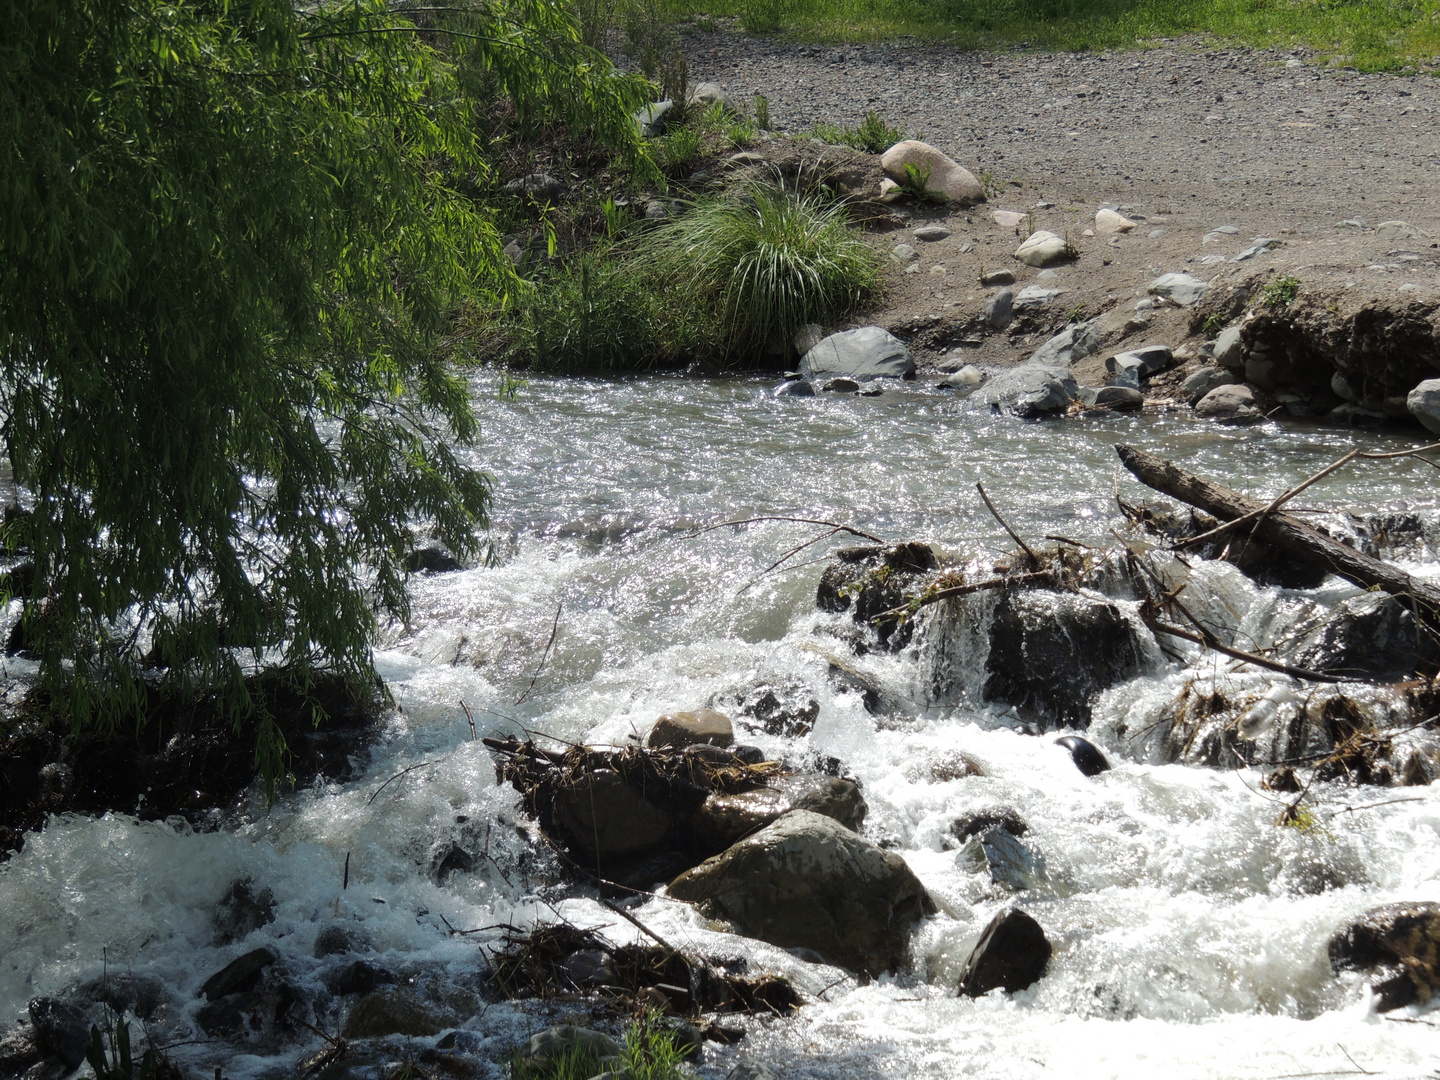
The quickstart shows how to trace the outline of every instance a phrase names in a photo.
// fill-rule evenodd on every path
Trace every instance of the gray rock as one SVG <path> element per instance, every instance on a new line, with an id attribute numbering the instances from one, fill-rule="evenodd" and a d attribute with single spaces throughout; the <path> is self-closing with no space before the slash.
<path id="1" fill-rule="evenodd" d="M 1248 260 L 1279 245 L 1281 242 L 1275 238 L 1258 238 L 1252 245 L 1233 257 L 1232 262 L 1240 262 Z"/>
<path id="2" fill-rule="evenodd" d="M 913 378 L 916 368 L 913 356 L 903 343 L 882 328 L 871 326 L 830 335 L 805 354 L 801 361 L 801 373 L 811 384 L 842 376 L 861 382 L 888 377 Z"/>
<path id="3" fill-rule="evenodd" d="M 1046 288 L 1041 286 L 1029 286 L 1022 289 L 1015 297 L 1013 306 L 1017 314 L 1041 310 L 1049 305 L 1063 290 Z"/>
<path id="4" fill-rule="evenodd" d="M 808 380 L 801 378 L 784 381 L 777 385 L 771 393 L 776 397 L 815 397 L 815 390 Z"/>
<path id="5" fill-rule="evenodd" d="M 913 262 L 919 259 L 919 253 L 910 245 L 905 243 L 901 243 L 894 246 L 890 252 L 893 258 L 902 263 Z"/>
<path id="6" fill-rule="evenodd" d="M 1005 591 L 997 602 L 992 619 L 983 693 L 985 700 L 1023 707 L 1041 720 L 1084 727 L 1090 723 L 1091 698 L 1097 693 L 1140 672 L 1145 654 L 1138 631 L 1114 603 L 1080 594 L 1038 589 Z"/>
<path id="7" fill-rule="evenodd" d="M 1225 225 L 1216 228 L 1205 234 L 1202 239 L 1202 243 L 1209 243 L 1224 240 L 1231 236 L 1238 235 L 1239 231 L 1238 227 L 1231 225 Z"/>
<path id="8" fill-rule="evenodd" d="M 90 1041 L 88 1026 L 80 1012 L 68 1004 L 53 998 L 38 997 L 29 1001 L 28 1012 L 36 1043 L 47 1053 L 60 1059 L 68 1069 L 75 1069 L 85 1061 L 86 1048 Z"/>
<path id="9" fill-rule="evenodd" d="M 1142 407 L 1144 403 L 1143 393 L 1137 388 L 1123 385 L 1110 385 L 1097 390 L 1092 404 L 1118 410 L 1125 409 L 1136 409 Z"/>
<path id="10" fill-rule="evenodd" d="M 687 95 L 687 102 L 693 106 L 698 106 L 702 108 L 717 104 L 721 105 L 727 112 L 736 112 L 733 102 L 719 84 L 711 81 L 705 81 L 692 86 Z"/>
<path id="11" fill-rule="evenodd" d="M 963 969 L 958 988 L 960 994 L 978 998 L 999 987 L 1010 993 L 1027 988 L 1042 977 L 1053 950 L 1039 924 L 1029 915 L 1017 909 L 1009 909 L 996 915 L 987 926 Z"/>
<path id="12" fill-rule="evenodd" d="M 666 99 L 646 106 L 637 111 L 634 118 L 641 136 L 645 138 L 656 138 L 663 134 L 668 116 L 674 108 L 673 101 Z"/>
<path id="13" fill-rule="evenodd" d="M 645 209 L 645 219 L 652 221 L 667 220 L 672 214 L 669 204 L 663 200 L 653 199 L 647 202 Z"/>
<path id="14" fill-rule="evenodd" d="M 980 276 L 980 283 L 985 286 L 1011 285 L 1015 280 L 1015 275 L 1013 271 L 1006 269 L 986 271 Z"/>
<path id="15" fill-rule="evenodd" d="M 1037 230 L 1024 240 L 1014 254 L 1022 263 L 1034 267 L 1044 267 L 1074 257 L 1074 249 L 1063 237 L 1046 230 Z"/>
<path id="16" fill-rule="evenodd" d="M 605 858 L 636 853 L 658 846 L 669 837 L 671 821 L 664 811 L 645 800 L 642 794 L 612 770 L 596 769 L 561 789 L 554 799 L 555 819 L 571 841 L 593 858 Z"/>
<path id="17" fill-rule="evenodd" d="M 777 779 L 767 787 L 730 795 L 711 794 L 695 815 L 694 827 L 699 840 L 712 850 L 719 851 L 758 831 L 792 810 L 803 809 L 828 817 L 851 829 L 858 829 L 863 822 L 868 809 L 858 787 L 853 781 L 816 774 L 798 774 Z"/>
<path id="18" fill-rule="evenodd" d="M 1244 360 L 1242 353 L 1242 339 L 1240 327 L 1232 326 L 1223 330 L 1215 340 L 1213 356 L 1216 363 L 1233 371 L 1243 370 Z"/>
<path id="19" fill-rule="evenodd" d="M 1152 345 L 1124 351 L 1106 360 L 1106 370 L 1113 373 L 1122 370 L 1136 370 L 1143 378 L 1166 370 L 1173 365 L 1174 359 L 1171 349 L 1163 345 Z"/>
<path id="20" fill-rule="evenodd" d="M 1012 321 L 1014 312 L 1014 296 L 1012 290 L 1008 288 L 1002 288 L 989 298 L 985 306 L 984 313 L 986 321 L 992 328 L 1002 329 Z"/>
<path id="21" fill-rule="evenodd" d="M 859 393 L 860 385 L 856 380 L 846 377 L 838 377 L 827 381 L 821 386 L 821 390 L 826 392 L 847 393 Z"/>
<path id="22" fill-rule="evenodd" d="M 1234 384 L 1239 381 L 1233 373 L 1219 366 L 1206 366 L 1193 373 L 1182 382 L 1180 389 L 1182 394 L 1190 405 L 1195 405 L 1211 391 L 1221 386 Z"/>
<path id="23" fill-rule="evenodd" d="M 338 954 L 370 952 L 373 948 L 368 935 L 361 928 L 332 923 L 325 926 L 317 933 L 312 953 L 316 959 Z"/>
<path id="24" fill-rule="evenodd" d="M 248 991 L 258 985 L 265 968 L 276 963 L 280 956 L 271 948 L 260 948 L 242 955 L 211 976 L 201 987 L 200 993 L 212 1002 L 229 995 Z"/>
<path id="25" fill-rule="evenodd" d="M 1268 356 L 1257 351 L 1253 351 L 1245 358 L 1244 377 L 1246 382 L 1265 390 L 1273 391 L 1278 387 L 1275 376 L 1278 366 L 1277 362 Z"/>
<path id="26" fill-rule="evenodd" d="M 601 1032 L 569 1025 L 560 1025 L 542 1031 L 531 1037 L 523 1056 L 526 1066 L 538 1070 L 545 1070 L 558 1058 L 575 1051 L 581 1051 L 601 1060 L 621 1054 L 621 1046 L 616 1040 Z"/>
<path id="27" fill-rule="evenodd" d="M 1166 231 L 1163 227 L 1150 230 L 1147 234 L 1147 237 L 1153 239 L 1157 239 L 1165 235 Z"/>
<path id="28" fill-rule="evenodd" d="M 807 323 L 797 330 L 792 340 L 792 347 L 796 355 L 803 356 L 822 341 L 825 336 L 823 328 L 819 324 Z"/>
<path id="29" fill-rule="evenodd" d="M 909 935 L 915 921 L 936 910 L 926 891 L 901 857 L 881 848 L 827 817 L 798 809 L 677 878 L 668 889 L 673 898 L 698 903 L 709 916 L 730 919 L 742 933 L 783 947 L 813 950 L 827 962 L 875 975 L 906 963 Z"/>
<path id="30" fill-rule="evenodd" d="M 1418 239 L 1427 236 L 1424 232 L 1406 222 L 1398 220 L 1380 222 L 1375 228 L 1375 240 L 1393 240 Z"/>
<path id="31" fill-rule="evenodd" d="M 438 1003 L 424 998 L 413 987 L 399 986 L 375 990 L 359 998 L 347 1017 L 341 1033 L 345 1039 L 380 1038 L 391 1035 L 403 1035 L 417 1038 L 436 1035 L 454 1025 L 458 1018 Z"/>
<path id="32" fill-rule="evenodd" d="M 971 365 L 964 351 L 957 349 L 941 359 L 936 365 L 936 370 L 944 374 L 951 374 Z"/>
<path id="33" fill-rule="evenodd" d="M 1253 422 L 1263 418 L 1251 388 L 1243 383 L 1217 386 L 1196 403 L 1195 410 L 1197 416 L 1224 422 L 1239 423 Z"/>
<path id="34" fill-rule="evenodd" d="M 512 262 L 518 265 L 525 261 L 527 257 L 527 251 L 518 241 L 513 240 L 505 245 L 503 252 Z"/>
<path id="35" fill-rule="evenodd" d="M 1429 379 L 1419 383 L 1406 397 L 1406 406 L 1409 412 L 1426 428 L 1433 433 L 1440 434 L 1440 379 Z"/>
<path id="36" fill-rule="evenodd" d="M 734 743 L 733 725 L 728 716 L 713 709 L 703 708 L 697 710 L 677 712 L 663 715 L 654 723 L 645 743 L 650 748 L 681 748 L 694 745 L 730 746 Z"/>
<path id="37" fill-rule="evenodd" d="M 996 412 L 1004 412 L 1024 418 L 1032 418 L 1065 411 L 1078 396 L 1078 386 L 1066 368 L 1028 363 L 994 375 L 980 390 L 971 395 L 970 401 Z"/>
<path id="38" fill-rule="evenodd" d="M 1384 593 L 1363 593 L 1343 600 L 1324 615 L 1324 622 L 1283 652 L 1287 663 L 1306 669 L 1344 677 L 1386 682 L 1412 677 L 1420 663 L 1419 641 L 1413 615 L 1408 607 L 1394 597 Z"/>
<path id="39" fill-rule="evenodd" d="M 547 173 L 533 173 L 505 184 L 505 192 L 527 195 L 539 201 L 553 201 L 563 195 L 566 189 L 563 182 Z"/>
<path id="40" fill-rule="evenodd" d="M 1151 283 L 1148 290 L 1151 294 L 1163 297 L 1181 306 L 1192 306 L 1202 299 L 1208 287 L 1207 283 L 1184 273 L 1171 273 L 1162 275 Z"/>
<path id="41" fill-rule="evenodd" d="M 952 234 L 949 229 L 940 225 L 927 225 L 914 230 L 913 234 L 917 239 L 927 242 L 936 242 L 947 238 Z"/>
<path id="42" fill-rule="evenodd" d="M 1099 350 L 1102 343 L 1101 332 L 1097 325 L 1098 319 L 1083 323 L 1073 324 L 1041 345 L 1026 363 L 1045 365 L 1069 365 Z"/>
<path id="43" fill-rule="evenodd" d="M 774 1070 L 765 1064 L 748 1060 L 741 1060 L 726 1074 L 726 1080 L 780 1080 L 779 1074 Z"/>
<path id="44" fill-rule="evenodd" d="M 968 840 L 957 857 L 957 865 L 966 872 L 972 874 L 986 874 L 993 883 L 1014 891 L 1050 889 L 1051 884 L 1043 857 L 1030 849 L 1005 828 L 993 827 Z"/>

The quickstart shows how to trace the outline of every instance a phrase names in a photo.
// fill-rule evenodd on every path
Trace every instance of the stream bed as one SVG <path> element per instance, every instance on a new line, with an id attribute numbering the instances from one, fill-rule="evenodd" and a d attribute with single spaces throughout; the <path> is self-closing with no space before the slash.
<path id="1" fill-rule="evenodd" d="M 922 539 L 962 559 L 1005 558 L 1014 547 L 974 491 L 978 480 L 1020 536 L 1107 546 L 1121 521 L 1114 494 L 1139 502 L 1147 493 L 1120 468 L 1112 444 L 1129 442 L 1255 496 L 1273 497 L 1353 448 L 1391 450 L 1418 444 L 1410 434 L 1266 425 L 1225 429 L 1176 412 L 1034 423 L 972 411 L 945 394 L 916 384 L 878 397 L 777 398 L 757 379 L 532 380 L 506 396 L 496 376 L 474 379 L 484 437 L 474 456 L 494 477 L 493 566 L 415 577 L 409 625 L 385 627 L 376 660 L 398 706 L 358 779 L 290 792 L 267 810 L 259 793 L 212 831 L 121 816 L 55 819 L 0 868 L 0 1025 L 23 1014 L 28 1000 L 122 973 L 157 988 L 151 1030 L 193 1076 L 290 1077 L 322 1040 L 222 1043 L 193 1028 L 204 979 L 246 950 L 272 946 L 297 982 L 323 1002 L 330 958 L 315 956 L 321 931 L 340 925 L 419 994 L 439 1032 L 370 1045 L 341 1076 L 378 1076 L 454 1031 L 481 1074 L 499 1076 L 512 1046 L 583 1005 L 487 1001 L 479 972 L 506 929 L 566 919 L 618 943 L 644 938 L 565 874 L 474 734 L 631 746 L 664 713 L 733 701 L 759 685 L 803 686 L 821 706 L 812 730 L 797 739 L 747 730 L 741 738 L 774 758 L 838 758 L 869 806 L 864 835 L 903 856 L 938 905 L 911 939 L 912 967 L 863 985 L 846 972 L 734 934 L 678 901 L 650 897 L 630 910 L 668 943 L 785 975 L 810 1001 L 790 1018 L 751 1019 L 738 1046 L 708 1046 L 699 1074 L 720 1078 L 740 1056 L 764 1061 L 786 1077 L 1142 1077 L 1428 1076 L 1440 1066 L 1440 1017 L 1427 1007 L 1376 1013 L 1362 977 L 1330 973 L 1328 939 L 1356 915 L 1391 900 L 1440 901 L 1440 787 L 1311 787 L 1312 827 L 1279 828 L 1282 798 L 1259 788 L 1263 769 L 1158 764 L 1148 742 L 1129 739 L 1191 680 L 1232 678 L 1211 653 L 1188 667 L 1155 651 L 1139 676 L 1101 693 L 1090 732 L 1115 767 L 1091 778 L 1022 715 L 960 691 L 936 700 L 923 646 L 852 659 L 903 704 L 878 718 L 827 672 L 849 620 L 815 607 L 823 559 L 844 536 L 806 548 L 776 573 L 767 567 L 824 529 L 780 520 L 705 530 L 724 521 L 787 516 L 842 523 L 888 539 Z M 960 968 L 992 914 L 1016 901 L 964 869 L 946 835 L 957 816 L 1004 807 L 1023 816 L 1052 886 L 1022 901 L 1055 947 L 1044 978 L 1024 992 L 956 997 Z M 1306 491 L 1304 503 L 1357 512 L 1412 509 L 1433 527 L 1395 560 L 1420 577 L 1440 577 L 1433 525 L 1440 517 L 1434 469 L 1405 459 L 1357 463 Z M 1360 591 L 1333 578 L 1305 595 L 1252 585 L 1237 573 L 1208 577 L 1209 600 L 1256 626 L 1279 620 L 1305 596 L 1334 600 Z M 243 880 L 272 894 L 271 920 L 252 927 L 224 898 Z M 984 775 L 940 780 L 926 763 L 959 752 L 979 763 Z M 317 1026 L 345 1024 L 347 1005 L 337 1000 L 316 1009 Z M 458 866 L 455 849 L 482 853 Z"/>

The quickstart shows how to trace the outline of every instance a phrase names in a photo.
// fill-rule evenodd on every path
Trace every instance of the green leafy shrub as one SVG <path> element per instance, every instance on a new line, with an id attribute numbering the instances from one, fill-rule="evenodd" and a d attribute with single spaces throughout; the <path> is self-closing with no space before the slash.
<path id="1" fill-rule="evenodd" d="M 618 1071 L 634 1080 L 679 1080 L 687 1074 L 683 1064 L 684 1056 L 674 1032 L 663 1027 L 658 1014 L 651 1011 L 627 1027 L 621 1055 L 621 1067 Z"/>
<path id="2" fill-rule="evenodd" d="M 815 136 L 829 143 L 848 146 L 871 154 L 881 154 L 897 143 L 912 137 L 902 128 L 888 126 L 876 110 L 869 110 L 858 127 L 848 128 L 826 123 L 815 123 L 812 129 Z"/>
<path id="3" fill-rule="evenodd" d="M 1271 308 L 1287 306 L 1298 297 L 1300 282 L 1296 277 L 1286 275 L 1275 279 L 1263 287 L 1261 291 L 1262 303 Z"/>
<path id="4" fill-rule="evenodd" d="M 848 229 L 843 206 L 823 203 L 818 197 L 755 182 L 730 195 L 702 202 L 689 213 L 652 234 L 647 245 L 658 269 L 691 299 L 693 309 L 713 311 L 726 360 L 757 351 L 770 341 L 788 341 L 805 322 L 830 322 L 876 288 L 877 270 L 874 251 Z"/>

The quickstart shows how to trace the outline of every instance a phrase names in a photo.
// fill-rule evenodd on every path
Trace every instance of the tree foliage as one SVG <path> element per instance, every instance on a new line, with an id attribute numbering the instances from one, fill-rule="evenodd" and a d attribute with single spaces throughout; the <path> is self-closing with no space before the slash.
<path id="1" fill-rule="evenodd" d="M 75 721 L 112 728 L 140 715 L 146 684 L 221 693 L 239 718 L 249 707 L 242 676 L 257 665 L 281 666 L 300 687 L 328 669 L 357 686 L 371 680 L 370 640 L 378 613 L 405 615 L 404 560 L 420 521 L 461 554 L 475 552 L 486 520 L 489 490 L 468 446 L 478 435 L 466 388 L 437 347 L 456 303 L 471 298 L 503 299 L 512 278 L 486 207 L 461 191 L 483 190 L 484 148 L 475 134 L 474 76 L 534 120 L 551 120 L 559 100 L 566 120 L 632 157 L 640 153 L 629 114 L 645 89 L 584 47 L 565 8 L 546 0 L 394 11 L 370 0 L 295 6 L 290 0 L 83 0 L 0 0 L 0 351 L 0 430 L 15 482 L 32 507 L 6 539 L 30 552 L 37 570 L 25 601 L 25 629 L 45 688 Z M 262 717 L 260 765 L 275 776 L 283 747 Z"/>

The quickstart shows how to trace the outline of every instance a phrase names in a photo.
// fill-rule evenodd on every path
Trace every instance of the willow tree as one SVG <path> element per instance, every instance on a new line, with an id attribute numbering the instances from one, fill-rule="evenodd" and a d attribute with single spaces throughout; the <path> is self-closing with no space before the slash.
<path id="1" fill-rule="evenodd" d="M 24 602 L 25 630 L 51 702 L 74 722 L 111 729 L 142 718 L 147 685 L 216 694 L 238 719 L 251 709 L 243 676 L 260 666 L 276 669 L 302 691 L 326 670 L 357 687 L 373 680 L 370 645 L 378 614 L 405 614 L 404 561 L 420 521 L 460 553 L 474 552 L 487 519 L 488 483 L 464 449 L 478 437 L 466 389 L 437 346 L 454 306 L 469 298 L 502 299 L 510 278 L 487 207 L 473 193 L 491 188 L 472 123 L 478 108 L 456 72 L 533 113 L 554 109 L 627 155 L 637 152 L 630 114 L 645 89 L 584 48 L 564 6 L 545 0 L 390 9 L 369 0 L 296 5 L 289 0 L 75 0 L 0 0 L 0 351 L 0 430 L 15 482 L 32 512 L 17 518 L 6 541 L 31 553 L 36 571 Z M 268 776 L 281 769 L 283 745 L 270 717 L 261 714 L 257 756 Z"/>

